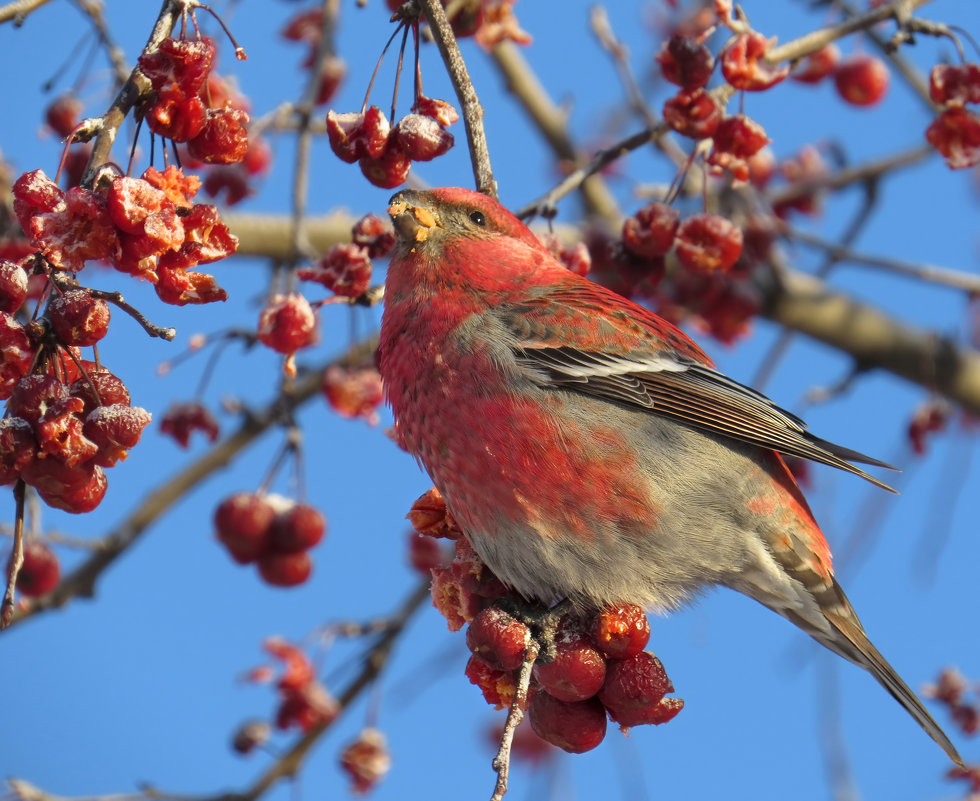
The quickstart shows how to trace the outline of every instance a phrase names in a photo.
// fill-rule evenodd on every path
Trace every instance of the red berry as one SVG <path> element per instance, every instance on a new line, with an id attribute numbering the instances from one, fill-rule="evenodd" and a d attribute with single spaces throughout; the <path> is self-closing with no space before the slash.
<path id="1" fill-rule="evenodd" d="M 27 374 L 31 367 L 34 357 L 34 348 L 23 326 L 10 315 L 5 312 L 0 312 L 0 400 L 9 398 L 18 384 Z"/>
<path id="2" fill-rule="evenodd" d="M 678 259 L 684 267 L 690 270 L 704 272 L 725 271 L 731 268 L 739 258 L 742 248 L 742 232 L 725 218 L 711 214 L 696 214 L 686 219 L 679 225 L 675 250 Z"/>
<path id="3" fill-rule="evenodd" d="M 362 173 L 370 182 L 376 186 L 387 189 L 395 188 L 405 182 L 410 171 L 411 165 L 411 159 L 396 143 L 391 142 L 381 155 L 376 158 L 367 156 L 360 159 L 359 163 Z"/>
<path id="4" fill-rule="evenodd" d="M 790 75 L 791 79 L 801 83 L 810 84 L 816 84 L 834 72 L 840 60 L 840 50 L 834 43 L 830 43 L 807 56 L 793 71 Z"/>
<path id="5" fill-rule="evenodd" d="M 459 117 L 458 113 L 454 107 L 449 102 L 424 96 L 419 96 L 413 106 L 412 110 L 417 113 L 431 118 L 437 121 L 442 127 L 446 127 L 458 121 Z"/>
<path id="6" fill-rule="evenodd" d="M 534 674 L 544 690 L 559 700 L 568 702 L 581 701 L 594 696 L 602 686 L 605 678 L 606 663 L 604 658 L 584 635 L 576 631 L 560 631 L 556 639 L 556 656 L 552 662 L 545 664 L 538 662 L 534 668 Z"/>
<path id="7" fill-rule="evenodd" d="M 664 120 L 678 133 L 692 138 L 699 139 L 712 136 L 723 116 L 722 109 L 710 94 L 701 88 L 693 91 L 683 90 L 665 102 L 663 109 Z"/>
<path id="8" fill-rule="evenodd" d="M 298 270 L 297 275 L 300 280 L 313 281 L 319 283 L 335 294 L 344 297 L 357 298 L 369 288 L 373 266 L 367 249 L 358 244 L 335 244 L 316 262 L 311 267 Z"/>
<path id="9" fill-rule="evenodd" d="M 168 86 L 176 86 L 186 97 L 196 95 L 203 87 L 214 63 L 215 49 L 213 42 L 208 38 L 193 40 L 168 37 L 162 41 L 157 49 L 149 53 L 145 53 L 138 58 L 138 66 L 157 91 Z"/>
<path id="10" fill-rule="evenodd" d="M 260 342 L 280 353 L 289 354 L 315 343 L 316 331 L 316 317 L 307 299 L 301 293 L 291 293 L 287 295 L 277 294 L 270 299 L 260 314 L 257 336 Z"/>
<path id="11" fill-rule="evenodd" d="M 260 575 L 265 582 L 273 586 L 282 587 L 291 587 L 304 583 L 312 573 L 312 561 L 308 552 L 304 552 L 282 554 L 278 553 L 266 553 L 258 558 L 258 567 Z"/>
<path id="12" fill-rule="evenodd" d="M 41 498 L 50 506 L 75 514 L 91 513 L 101 502 L 107 489 L 107 481 L 103 468 L 90 462 L 73 467 L 59 465 L 55 458 L 36 459 L 24 468 L 21 476 L 37 490 Z"/>
<path id="13" fill-rule="evenodd" d="M 497 607 L 490 607 L 477 614 L 467 629 L 466 642 L 471 652 L 491 666 L 506 671 L 514 670 L 522 664 L 525 650 L 530 640 L 530 633 L 526 625 Z"/>
<path id="14" fill-rule="evenodd" d="M 215 510 L 214 521 L 217 539 L 226 546 L 234 559 L 241 564 L 246 564 L 254 561 L 269 550 L 272 526 L 276 514 L 273 506 L 264 497 L 250 493 L 240 492 L 225 499 Z"/>
<path id="15" fill-rule="evenodd" d="M 47 315 L 55 332 L 64 344 L 82 347 L 93 345 L 104 337 L 107 332 L 110 316 L 108 304 L 104 300 L 96 298 L 83 289 L 71 289 L 53 298 L 48 306 Z"/>
<path id="16" fill-rule="evenodd" d="M 655 258 L 665 255 L 673 245 L 680 220 L 679 210 L 660 202 L 654 202 L 641 209 L 625 221 L 622 234 L 624 247 L 633 254 L 645 258 Z"/>
<path id="17" fill-rule="evenodd" d="M 145 117 L 148 126 L 152 132 L 176 142 L 187 142 L 200 134 L 207 122 L 207 110 L 202 99 L 196 95 L 187 95 L 175 86 L 170 85 L 157 91 L 156 96 L 147 109 Z"/>
<path id="18" fill-rule="evenodd" d="M 365 112 L 336 114 L 332 109 L 327 115 L 327 130 L 329 142 L 334 153 L 345 162 L 352 163 L 364 158 L 378 158 L 384 152 L 389 139 L 390 125 L 383 112 L 376 106 L 370 106 Z"/>
<path id="19" fill-rule="evenodd" d="M 597 698 L 574 702 L 565 702 L 557 699 L 545 692 L 539 691 L 530 702 L 528 713 L 531 725 L 535 733 L 544 740 L 570 753 L 584 753 L 597 747 L 604 738 L 607 724 L 605 710 Z"/>
<path id="20" fill-rule="evenodd" d="M 243 161 L 248 150 L 248 129 L 249 115 L 242 109 L 227 106 L 220 109 L 207 109 L 205 122 L 201 132 L 188 141 L 188 152 L 195 158 L 206 163 L 215 164 L 231 164 Z"/>
<path id="21" fill-rule="evenodd" d="M 657 722 L 664 712 L 657 707 L 666 694 L 674 689 L 659 659 L 649 652 L 643 651 L 629 658 L 609 661 L 607 665 L 606 680 L 598 696 L 613 720 L 625 727 Z"/>
<path id="22" fill-rule="evenodd" d="M 417 499 L 406 516 L 413 528 L 421 534 L 439 538 L 457 539 L 461 536 L 461 531 L 447 508 L 441 492 L 437 488 L 433 487 Z"/>
<path id="23" fill-rule="evenodd" d="M 878 103 L 886 93 L 889 81 L 889 69 L 881 59 L 863 54 L 858 54 L 845 59 L 837 68 L 834 74 L 835 85 L 840 96 L 848 103 L 859 106 L 869 106 Z"/>
<path id="24" fill-rule="evenodd" d="M 346 369 L 332 364 L 324 373 L 321 389 L 331 407 L 342 416 L 349 419 L 362 418 L 374 426 L 379 420 L 377 410 L 383 399 L 383 387 L 380 373 L 374 368 Z"/>
<path id="25" fill-rule="evenodd" d="M 761 91 L 769 88 L 785 79 L 789 72 L 789 66 L 768 63 L 764 59 L 768 52 L 771 42 L 762 35 L 756 32 L 740 33 L 725 49 L 720 56 L 722 73 L 727 81 L 736 89 L 747 91 Z"/>
<path id="26" fill-rule="evenodd" d="M 326 522 L 321 512 L 308 504 L 294 503 L 289 509 L 278 512 L 272 524 L 271 535 L 271 546 L 273 551 L 280 553 L 294 553 L 307 550 L 318 544 L 323 538 L 326 528 Z"/>
<path id="27" fill-rule="evenodd" d="M 763 127 L 742 113 L 722 119 L 713 136 L 714 147 L 708 159 L 708 164 L 729 170 L 736 179 L 742 181 L 748 180 L 750 173 L 747 160 L 772 141 L 766 135 Z"/>
<path id="28" fill-rule="evenodd" d="M 24 595 L 28 597 L 39 597 L 51 591 L 57 586 L 60 579 L 60 566 L 57 557 L 51 549 L 42 542 L 32 541 L 24 545 L 22 566 L 17 578 L 16 587 Z"/>
<path id="29" fill-rule="evenodd" d="M 12 416 L 22 418 L 36 425 L 55 403 L 68 397 L 68 387 L 54 376 L 46 374 L 34 374 L 18 379 L 7 405 L 7 413 Z"/>
<path id="30" fill-rule="evenodd" d="M 117 461 L 127 458 L 128 452 L 139 442 L 143 430 L 151 421 L 152 417 L 145 409 L 119 404 L 99 406 L 85 418 L 83 430 L 84 436 L 98 447 L 98 452 L 93 458 L 94 462 L 103 467 L 110 467 L 115 465 Z"/>
<path id="31" fill-rule="evenodd" d="M 78 124 L 80 115 L 83 109 L 83 104 L 74 94 L 68 92 L 61 95 L 50 103 L 45 112 L 45 118 L 48 125 L 59 137 L 64 138 L 68 137 Z"/>
<path id="32" fill-rule="evenodd" d="M 674 34 L 663 46 L 656 59 L 660 65 L 664 78 L 686 90 L 700 89 L 707 85 L 714 68 L 714 59 L 710 51 L 704 44 L 690 37 Z"/>
<path id="33" fill-rule="evenodd" d="M 123 381 L 103 367 L 99 366 L 94 362 L 86 360 L 81 363 L 87 375 L 81 375 L 73 380 L 69 387 L 70 396 L 80 398 L 85 404 L 80 416 L 87 417 L 96 407 L 104 405 L 120 405 L 129 406 L 131 402 L 130 394 Z"/>
<path id="34" fill-rule="evenodd" d="M 650 625 L 647 617 L 641 608 L 633 603 L 615 606 L 604 607 L 595 617 L 592 628 L 592 639 L 601 651 L 609 658 L 621 659 L 634 656 L 642 651 L 647 645 L 650 635 Z"/>
<path id="35" fill-rule="evenodd" d="M 37 445 L 31 424 L 27 421 L 18 417 L 7 416 L 0 419 L 0 486 L 12 484 L 20 477 L 21 469 L 35 458 L 37 451 Z"/>
<path id="36" fill-rule="evenodd" d="M 323 106 L 332 99 L 346 74 L 346 66 L 343 60 L 335 56 L 329 56 L 322 61 L 319 90 L 314 102 L 316 106 Z"/>

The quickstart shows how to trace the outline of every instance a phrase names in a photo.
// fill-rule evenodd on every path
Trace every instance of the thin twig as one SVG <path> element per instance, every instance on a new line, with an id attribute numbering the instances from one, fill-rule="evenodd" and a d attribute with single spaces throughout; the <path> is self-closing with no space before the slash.
<path id="1" fill-rule="evenodd" d="M 493 175 L 483 123 L 484 112 L 459 49 L 445 12 L 439 0 L 417 0 L 429 23 L 431 31 L 447 69 L 462 109 L 473 171 L 477 190 L 495 199 L 498 195 L 496 182 Z"/>
<path id="2" fill-rule="evenodd" d="M 507 792 L 511 751 L 516 729 L 523 719 L 533 667 L 537 659 L 540 647 L 536 639 L 531 637 L 525 650 L 517 685 L 501 736 L 499 748 L 492 764 L 497 776 L 494 791 L 489 801 L 501 801 Z"/>
<path id="3" fill-rule="evenodd" d="M 0 608 L 0 629 L 5 629 L 11 623 L 15 609 L 15 596 L 17 579 L 24 562 L 23 532 L 25 508 L 25 483 L 23 479 L 18 479 L 13 490 L 16 512 L 13 542 L 12 550 L 7 565 L 5 590 Z"/>
<path id="4" fill-rule="evenodd" d="M 172 327 L 161 327 L 150 322 L 142 313 L 126 302 L 121 292 L 90 289 L 85 289 L 91 296 L 112 303 L 135 319 L 151 337 L 160 338 L 171 342 L 176 336 L 177 330 Z"/>

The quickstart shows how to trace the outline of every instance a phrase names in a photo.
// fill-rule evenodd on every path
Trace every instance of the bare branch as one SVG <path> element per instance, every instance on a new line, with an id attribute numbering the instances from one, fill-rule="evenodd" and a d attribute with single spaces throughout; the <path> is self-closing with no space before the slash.
<path id="1" fill-rule="evenodd" d="M 501 801 L 508 790 L 510 758 L 514 735 L 517 727 L 523 719 L 533 667 L 540 651 L 540 646 L 536 639 L 531 637 L 526 648 L 515 691 L 501 737 L 498 752 L 493 761 L 493 767 L 497 774 L 495 788 L 490 801 Z"/>
<path id="2" fill-rule="evenodd" d="M 21 25 L 29 14 L 49 2 L 51 0 L 16 0 L 7 4 L 0 8 L 0 23 L 11 21 L 17 26 Z"/>
<path id="3" fill-rule="evenodd" d="M 417 0 L 430 25 L 430 29 L 448 71 L 462 109 L 477 190 L 497 199 L 497 186 L 492 171 L 483 122 L 484 112 L 471 80 L 445 12 L 439 0 Z"/>

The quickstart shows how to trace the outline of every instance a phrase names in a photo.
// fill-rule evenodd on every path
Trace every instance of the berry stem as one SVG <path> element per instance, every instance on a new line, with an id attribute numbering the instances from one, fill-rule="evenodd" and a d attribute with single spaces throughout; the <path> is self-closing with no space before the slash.
<path id="1" fill-rule="evenodd" d="M 90 296 L 104 300 L 117 306 L 136 320 L 151 337 L 161 338 L 167 341 L 172 341 L 177 333 L 175 328 L 158 326 L 152 323 L 140 312 L 124 300 L 122 293 L 117 291 L 108 291 L 88 289 Z"/>
<path id="2" fill-rule="evenodd" d="M 499 749 L 492 763 L 493 768 L 498 775 L 491 801 L 501 801 L 506 793 L 508 788 L 510 757 L 515 731 L 523 719 L 533 667 L 537 659 L 540 647 L 536 639 L 532 637 L 529 641 L 520 670 L 516 689 L 501 736 Z"/>
<path id="3" fill-rule="evenodd" d="M 17 480 L 13 490 L 16 512 L 12 552 L 9 559 L 6 586 L 0 611 L 0 630 L 5 629 L 11 622 L 15 608 L 15 589 L 18 576 L 24 561 L 23 532 L 25 505 L 25 492 L 26 484 L 22 478 Z"/>

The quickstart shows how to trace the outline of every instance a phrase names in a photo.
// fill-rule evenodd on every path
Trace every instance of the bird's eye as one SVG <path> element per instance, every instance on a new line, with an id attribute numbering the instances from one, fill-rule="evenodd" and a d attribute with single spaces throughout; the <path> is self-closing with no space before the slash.
<path id="1" fill-rule="evenodd" d="M 486 221 L 485 216 L 482 212 L 478 211 L 473 211 L 469 213 L 469 219 L 475 224 L 482 227 L 486 225 Z"/>

